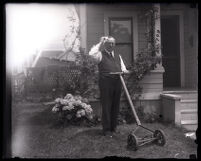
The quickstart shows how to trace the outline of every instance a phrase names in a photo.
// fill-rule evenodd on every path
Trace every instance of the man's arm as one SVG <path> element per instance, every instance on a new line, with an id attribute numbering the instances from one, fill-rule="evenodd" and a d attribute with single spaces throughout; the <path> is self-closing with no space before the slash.
<path id="1" fill-rule="evenodd" d="M 127 70 L 122 58 L 121 55 L 119 55 L 120 59 L 121 66 L 121 70 L 125 73 L 129 73 L 129 71 Z"/>
<path id="2" fill-rule="evenodd" d="M 102 54 L 100 50 L 102 42 L 99 42 L 99 43 L 93 46 L 89 52 L 89 55 L 93 57 L 96 61 L 98 63 L 100 63 L 102 59 Z"/>

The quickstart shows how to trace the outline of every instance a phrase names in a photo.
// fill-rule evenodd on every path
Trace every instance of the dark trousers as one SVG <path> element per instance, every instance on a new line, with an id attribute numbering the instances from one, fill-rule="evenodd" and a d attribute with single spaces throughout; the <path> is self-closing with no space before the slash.
<path id="1" fill-rule="evenodd" d="M 100 94 L 102 110 L 102 121 L 103 131 L 112 131 L 116 129 L 117 123 L 117 119 L 119 111 L 120 102 L 121 92 L 121 82 L 120 78 L 116 79 L 111 78 L 107 77 L 103 77 L 105 78 L 100 78 L 99 81 Z"/>

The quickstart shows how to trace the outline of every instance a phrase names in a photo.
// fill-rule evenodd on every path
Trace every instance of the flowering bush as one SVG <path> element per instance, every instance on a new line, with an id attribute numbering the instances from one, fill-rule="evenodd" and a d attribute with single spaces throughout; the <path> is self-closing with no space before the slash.
<path id="1" fill-rule="evenodd" d="M 79 95 L 77 95 L 73 96 L 73 95 L 69 93 L 63 98 L 59 98 L 55 99 L 55 104 L 53 108 L 52 107 L 52 112 L 57 113 L 58 113 L 62 120 L 63 121 L 65 122 L 66 121 L 69 123 L 79 123 L 80 121 L 87 120 L 92 120 L 94 115 L 93 114 L 93 109 L 92 109 L 90 104 L 88 104 L 88 99 L 84 98 Z"/>

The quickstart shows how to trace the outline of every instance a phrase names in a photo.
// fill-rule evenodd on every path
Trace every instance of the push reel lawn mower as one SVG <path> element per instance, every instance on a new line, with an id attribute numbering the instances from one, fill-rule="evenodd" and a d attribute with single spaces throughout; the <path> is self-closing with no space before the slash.
<path id="1" fill-rule="evenodd" d="M 136 129 L 131 132 L 128 136 L 127 141 L 127 147 L 128 149 L 136 151 L 138 148 L 146 144 L 153 143 L 154 143 L 160 146 L 164 146 L 166 142 L 166 139 L 164 133 L 161 129 L 156 130 L 152 130 L 143 126 L 142 125 L 138 117 L 132 101 L 129 93 L 122 75 L 124 73 L 122 72 L 111 72 L 110 74 L 120 75 L 121 82 L 130 106 L 132 110 L 134 117 L 136 121 L 137 125 Z M 140 127 L 148 131 L 151 134 L 142 137 L 138 137 L 136 136 L 136 132 L 139 128 Z"/>

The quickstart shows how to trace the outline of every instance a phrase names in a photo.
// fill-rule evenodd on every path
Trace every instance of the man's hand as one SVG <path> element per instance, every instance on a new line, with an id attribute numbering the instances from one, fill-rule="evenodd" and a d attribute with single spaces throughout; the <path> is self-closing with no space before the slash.
<path id="1" fill-rule="evenodd" d="M 104 36 L 100 38 L 100 43 L 104 44 L 105 40 L 106 42 L 107 37 L 105 36 Z"/>
<path id="2" fill-rule="evenodd" d="M 99 46 L 99 51 L 103 51 L 104 49 L 104 45 L 106 38 L 107 37 L 101 37 L 100 40 L 99 44 L 98 42 Z"/>
<path id="3" fill-rule="evenodd" d="M 124 70 L 123 73 L 128 74 L 132 72 L 128 70 Z"/>

